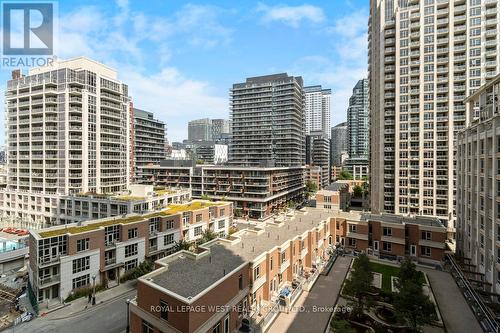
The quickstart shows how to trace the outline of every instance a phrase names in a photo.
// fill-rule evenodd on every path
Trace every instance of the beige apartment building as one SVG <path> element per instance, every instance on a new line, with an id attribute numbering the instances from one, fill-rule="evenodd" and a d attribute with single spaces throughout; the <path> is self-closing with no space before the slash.
<path id="1" fill-rule="evenodd" d="M 456 219 L 454 196 L 455 192 L 454 159 L 456 152 L 454 145 L 457 131 L 464 129 L 470 109 L 464 103 L 464 98 L 493 78 L 499 71 L 499 15 L 500 5 L 498 0 L 409 0 L 405 1 L 387 0 L 371 0 L 369 27 L 369 67 L 371 139 L 371 208 L 374 213 L 414 214 L 439 217 L 448 228 L 450 237 L 454 236 Z"/>
<path id="2" fill-rule="evenodd" d="M 0 209 L 2 217 L 32 221 L 48 224 L 56 223 L 60 196 L 87 192 L 98 193 L 111 193 L 126 189 L 129 184 L 130 167 L 129 150 L 130 102 L 127 85 L 118 80 L 117 71 L 104 65 L 84 57 L 67 60 L 55 60 L 51 66 L 32 68 L 26 76 L 17 71 L 13 72 L 12 80 L 7 81 L 6 98 L 7 156 L 8 176 L 6 189 L 0 191 Z"/>
<path id="3" fill-rule="evenodd" d="M 479 280 L 479 276 L 484 276 L 485 283 L 481 287 L 496 294 L 500 293 L 500 104 L 499 100 L 500 92 L 500 74 L 491 81 L 482 87 L 467 99 L 471 112 L 471 120 L 467 128 L 457 135 L 457 196 L 456 200 L 457 220 L 457 252 L 461 257 L 468 258 L 468 270 L 477 273 L 473 278 Z"/>
<path id="4" fill-rule="evenodd" d="M 91 286 L 95 276 L 95 283 L 111 286 L 119 283 L 120 277 L 137 266 L 146 259 L 153 261 L 175 252 L 175 243 L 181 240 L 194 243 L 201 238 L 207 229 L 222 237 L 226 236 L 232 223 L 233 203 L 201 201 L 198 200 L 183 204 L 170 204 L 166 209 L 152 213 L 128 215 L 57 226 L 36 231 L 30 230 L 29 247 L 29 281 L 39 304 L 50 305 L 63 302 L 74 290 Z"/>

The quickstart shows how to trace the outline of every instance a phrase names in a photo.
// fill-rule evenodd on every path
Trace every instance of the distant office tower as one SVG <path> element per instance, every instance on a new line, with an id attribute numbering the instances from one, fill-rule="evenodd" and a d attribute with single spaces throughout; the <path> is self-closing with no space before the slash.
<path id="1" fill-rule="evenodd" d="M 223 140 L 224 136 L 230 133 L 230 124 L 229 120 L 225 119 L 211 119 L 212 136 L 212 140 L 214 141 L 218 141 Z"/>
<path id="2" fill-rule="evenodd" d="M 22 76 L 18 71 L 7 83 L 6 99 L 7 113 L 8 177 L 7 189 L 1 192 L 6 203 L 2 210 L 2 215 L 23 219 L 52 222 L 57 208 L 57 195 L 91 192 L 104 193 L 115 192 L 127 188 L 130 174 L 129 147 L 129 107 L 128 87 L 117 79 L 117 72 L 109 67 L 86 58 L 81 57 L 64 61 L 55 61 L 53 66 L 30 69 L 28 76 Z"/>
<path id="3" fill-rule="evenodd" d="M 251 166 L 299 166 L 304 164 L 305 156 L 305 121 L 303 83 L 302 78 L 289 76 L 285 73 L 257 77 L 247 78 L 245 83 L 235 83 L 231 90 L 231 102 L 232 140 L 230 147 L 230 163 Z"/>
<path id="4" fill-rule="evenodd" d="M 312 132 L 323 131 L 329 140 L 331 135 L 330 128 L 331 130 L 330 119 L 330 111 L 331 89 L 322 89 L 322 85 L 316 85 L 314 86 L 304 87 L 305 101 L 306 129 L 306 134 L 310 134 Z"/>
<path id="5" fill-rule="evenodd" d="M 453 233 L 454 209 L 454 140 L 456 132 L 465 127 L 466 109 L 464 98 L 497 73 L 500 59 L 498 55 L 499 36 L 498 18 L 499 2 L 495 0 L 422 1 L 371 0 L 371 14 L 369 24 L 369 64 L 371 131 L 371 208 L 374 213 L 388 212 L 402 214 L 419 214 L 439 217 Z"/>
<path id="6" fill-rule="evenodd" d="M 500 152 L 500 74 L 494 79 L 485 85 L 468 99 L 471 113 L 468 114 L 468 127 L 457 134 L 456 175 L 456 203 L 457 221 L 456 225 L 457 253 L 462 257 L 469 258 L 468 262 L 470 269 L 485 278 L 484 289 L 497 295 L 500 291 L 500 286 L 497 282 L 500 276 L 500 247 L 498 243 L 500 236 L 500 226 L 497 222 L 500 218 L 500 163 L 499 157 Z"/>
<path id="7" fill-rule="evenodd" d="M 330 156 L 331 161 L 331 165 L 339 166 L 343 164 L 344 159 L 347 155 L 347 123 L 343 122 L 331 128 Z"/>
<path id="8" fill-rule="evenodd" d="M 135 108 L 132 110 L 134 119 L 133 130 L 134 136 L 133 145 L 134 163 L 135 177 L 138 177 L 137 173 L 140 166 L 150 163 L 154 163 L 156 164 L 161 160 L 165 159 L 165 124 L 161 121 L 154 119 L 154 113 Z"/>
<path id="9" fill-rule="evenodd" d="M 188 158 L 197 162 L 200 164 L 225 164 L 228 160 L 228 146 L 225 144 L 219 144 L 214 141 L 196 141 L 186 145 L 186 151 Z"/>
<path id="10" fill-rule="evenodd" d="M 321 131 L 314 131 L 306 136 L 306 163 L 307 165 L 320 168 L 320 181 L 317 188 L 322 188 L 326 187 L 329 183 L 330 168 L 330 164 L 329 151 L 330 141 L 324 133 L 325 132 Z"/>
<path id="11" fill-rule="evenodd" d="M 362 158 L 367 159 L 369 150 L 369 137 L 368 92 L 368 79 L 363 79 L 358 81 L 353 89 L 353 93 L 349 100 L 349 104 L 347 112 L 348 147 L 348 153 L 350 158 Z"/>
<path id="12" fill-rule="evenodd" d="M 193 120 L 188 123 L 188 141 L 212 141 L 212 121 L 208 118 L 203 119 Z"/>

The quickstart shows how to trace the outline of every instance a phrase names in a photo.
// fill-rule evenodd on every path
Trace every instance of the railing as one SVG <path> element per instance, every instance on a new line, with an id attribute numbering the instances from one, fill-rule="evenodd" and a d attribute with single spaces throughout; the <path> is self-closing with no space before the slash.
<path id="1" fill-rule="evenodd" d="M 495 315 L 491 311 L 483 302 L 481 298 L 470 284 L 467 278 L 463 274 L 460 268 L 450 254 L 447 254 L 446 257 L 451 265 L 452 271 L 452 275 L 459 286 L 462 289 L 467 302 L 480 322 L 485 332 L 491 332 L 500 333 L 500 327 L 498 323 L 495 319 Z"/>
<path id="2" fill-rule="evenodd" d="M 54 276 L 39 277 L 38 282 L 39 287 L 43 285 L 50 284 L 48 283 L 56 282 L 60 281 L 60 275 L 52 275 Z"/>

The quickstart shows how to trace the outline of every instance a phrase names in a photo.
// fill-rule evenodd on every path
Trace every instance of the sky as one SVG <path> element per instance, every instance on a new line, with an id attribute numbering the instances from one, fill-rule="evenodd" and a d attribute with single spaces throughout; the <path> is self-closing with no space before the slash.
<path id="1" fill-rule="evenodd" d="M 367 75 L 367 44 L 368 0 L 278 1 L 201 1 L 161 0 L 73 1 L 66 0 L 58 2 L 58 27 L 56 31 L 56 55 L 63 59 L 80 56 L 86 56 L 117 69 L 120 80 L 129 85 L 129 92 L 135 107 L 154 112 L 156 117 L 166 123 L 169 142 L 187 140 L 187 124 L 190 120 L 202 118 L 229 118 L 229 90 L 233 83 L 244 82 L 247 77 L 286 72 L 290 75 L 303 76 L 305 86 L 319 84 L 332 89 L 332 126 L 345 120 L 348 101 L 355 83 Z M 1 68 L 0 80 L 3 91 L 10 76 L 11 68 Z M 0 137 L 3 141 L 4 136 L 2 123 Z M 26 73 L 28 68 L 21 68 Z"/>

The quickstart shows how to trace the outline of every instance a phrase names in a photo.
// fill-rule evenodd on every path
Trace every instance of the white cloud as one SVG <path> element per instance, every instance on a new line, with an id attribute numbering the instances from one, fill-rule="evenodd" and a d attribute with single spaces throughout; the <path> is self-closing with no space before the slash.
<path id="1" fill-rule="evenodd" d="M 256 10 L 264 15 L 262 17 L 262 22 L 266 23 L 274 21 L 278 21 L 296 28 L 304 21 L 309 21 L 313 23 L 321 23 L 326 19 L 322 8 L 315 6 L 306 4 L 298 6 L 279 5 L 273 6 L 269 6 L 262 3 L 259 3 Z"/>
<path id="2" fill-rule="evenodd" d="M 129 85 L 129 91 L 136 107 L 151 111 L 160 119 L 166 122 L 170 140 L 181 140 L 187 137 L 187 128 L 186 119 L 205 116 L 210 117 L 227 117 L 228 104 L 227 97 L 218 96 L 214 90 L 207 82 L 187 77 L 169 63 L 174 53 L 171 45 L 175 42 L 176 47 L 175 52 L 181 47 L 204 49 L 231 42 L 232 31 L 219 23 L 219 9 L 211 6 L 186 5 L 169 17 L 155 17 L 139 11 L 133 11 L 126 0 L 116 1 L 115 11 L 105 12 L 93 6 L 77 7 L 71 12 L 60 17 L 59 44 L 57 55 L 63 59 L 85 55 L 117 69 L 121 80 Z"/>

